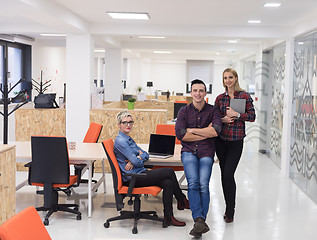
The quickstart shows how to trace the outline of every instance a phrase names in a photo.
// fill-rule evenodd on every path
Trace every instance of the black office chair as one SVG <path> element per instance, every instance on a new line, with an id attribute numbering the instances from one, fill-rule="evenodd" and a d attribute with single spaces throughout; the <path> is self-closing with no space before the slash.
<path id="1" fill-rule="evenodd" d="M 61 211 L 73 213 L 77 215 L 77 220 L 81 220 L 81 214 L 78 210 L 78 204 L 58 204 L 58 191 L 65 191 L 69 196 L 71 187 L 78 186 L 80 182 L 81 170 L 86 166 L 83 164 L 75 166 L 77 175 L 70 175 L 70 169 L 67 142 L 65 137 L 39 136 L 31 136 L 32 157 L 32 161 L 24 166 L 29 167 L 29 184 L 32 185 L 44 187 L 42 191 L 37 191 L 37 194 L 44 194 L 44 206 L 36 208 L 39 211 L 48 211 L 44 221 L 44 225 L 49 225 L 49 218 L 55 211 Z"/>

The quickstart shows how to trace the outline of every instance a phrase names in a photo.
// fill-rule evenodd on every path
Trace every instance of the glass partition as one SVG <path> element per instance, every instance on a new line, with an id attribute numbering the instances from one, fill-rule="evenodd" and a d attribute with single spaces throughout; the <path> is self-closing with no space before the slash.
<path id="1" fill-rule="evenodd" d="M 316 113 L 317 93 L 317 77 L 316 73 L 317 47 L 317 33 L 312 33 L 310 34 L 296 38 L 294 48 L 294 76 L 292 100 L 292 116 L 291 137 L 290 172 L 290 178 L 304 190 L 313 200 L 317 202 L 317 117 Z"/>

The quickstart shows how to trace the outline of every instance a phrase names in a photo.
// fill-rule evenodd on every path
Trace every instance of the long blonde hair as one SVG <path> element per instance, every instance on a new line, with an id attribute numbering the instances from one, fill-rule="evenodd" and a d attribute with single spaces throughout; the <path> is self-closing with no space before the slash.
<path id="1" fill-rule="evenodd" d="M 227 87 L 224 82 L 224 73 L 228 72 L 233 74 L 236 78 L 237 79 L 235 83 L 235 87 L 234 90 L 237 91 L 246 91 L 246 90 L 241 88 L 239 84 L 238 74 L 237 73 L 234 69 L 230 68 L 228 68 L 224 70 L 222 75 L 223 77 L 223 85 L 226 90 L 227 91 L 228 91 Z"/>

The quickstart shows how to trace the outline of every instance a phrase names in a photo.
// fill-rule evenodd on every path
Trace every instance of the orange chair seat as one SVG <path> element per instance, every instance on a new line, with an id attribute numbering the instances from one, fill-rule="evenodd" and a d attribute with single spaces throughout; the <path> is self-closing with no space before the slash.
<path id="1" fill-rule="evenodd" d="M 42 221 L 36 209 L 32 206 L 23 210 L 9 219 L 0 226 L 0 239 L 5 240 L 15 240 L 19 239 L 28 240 L 52 240 Z"/>
<path id="2" fill-rule="evenodd" d="M 154 196 L 158 195 L 160 193 L 161 189 L 160 187 L 156 186 L 150 186 L 148 187 L 137 187 L 133 189 L 132 194 L 150 194 Z M 127 194 L 128 190 L 128 187 L 126 186 L 122 186 L 118 191 L 119 194 Z"/>
<path id="3" fill-rule="evenodd" d="M 53 188 L 59 188 L 68 187 L 75 184 L 76 182 L 77 184 L 78 176 L 76 175 L 71 175 L 70 178 L 70 180 L 68 184 L 53 184 Z M 42 183 L 32 183 L 32 185 L 37 186 L 44 187 L 44 184 Z"/>

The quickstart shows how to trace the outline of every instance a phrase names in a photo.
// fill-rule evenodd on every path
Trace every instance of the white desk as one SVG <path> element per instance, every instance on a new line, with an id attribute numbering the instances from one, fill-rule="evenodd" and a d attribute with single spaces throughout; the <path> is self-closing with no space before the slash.
<path id="1" fill-rule="evenodd" d="M 101 184 L 102 182 L 104 185 L 104 192 L 106 192 L 105 171 L 104 161 L 106 158 L 105 152 L 101 143 L 76 143 L 76 150 L 69 150 L 69 159 L 71 164 L 78 164 L 83 163 L 87 165 L 88 175 L 88 217 L 91 217 L 92 213 L 92 195 Z M 31 142 L 13 142 L 9 144 L 16 145 L 16 162 L 29 162 L 32 160 L 31 153 Z M 102 176 L 92 188 L 92 163 L 96 160 L 102 160 Z M 22 187 L 27 184 L 27 179 L 26 181 L 16 186 L 16 190 L 18 190 Z"/>

